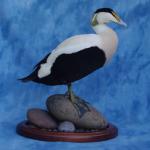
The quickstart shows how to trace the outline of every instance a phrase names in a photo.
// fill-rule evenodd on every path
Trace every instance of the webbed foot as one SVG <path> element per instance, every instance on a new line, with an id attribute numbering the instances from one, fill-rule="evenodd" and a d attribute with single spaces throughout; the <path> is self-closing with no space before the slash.
<path id="1" fill-rule="evenodd" d="M 69 84 L 68 85 L 68 94 L 67 94 L 69 97 L 69 99 L 77 111 L 79 115 L 80 119 L 86 112 L 90 111 L 89 103 L 85 102 L 85 101 L 80 99 L 79 97 L 75 96 L 74 92 L 73 94 L 71 83 Z"/>
<path id="2" fill-rule="evenodd" d="M 76 96 L 75 95 L 72 91 L 71 94 L 67 92 L 66 94 L 69 98 L 70 102 L 71 102 L 78 113 L 79 117 L 81 118 L 86 112 L 90 111 L 90 106 L 88 105 L 91 105 L 87 102 L 83 100 Z"/>

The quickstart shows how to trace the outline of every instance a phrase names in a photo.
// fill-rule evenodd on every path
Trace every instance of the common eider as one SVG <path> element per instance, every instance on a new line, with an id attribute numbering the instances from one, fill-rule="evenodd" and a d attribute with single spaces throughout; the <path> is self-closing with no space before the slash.
<path id="1" fill-rule="evenodd" d="M 36 65 L 34 70 L 29 76 L 19 79 L 24 82 L 31 81 L 48 85 L 68 85 L 68 90 L 69 98 L 72 103 L 82 116 L 84 111 L 89 111 L 88 106 L 85 102 L 77 101 L 71 87 L 71 83 L 80 79 L 88 75 L 98 69 L 104 66 L 111 59 L 117 48 L 118 42 L 118 38 L 116 33 L 111 28 L 106 25 L 107 23 L 112 22 L 122 25 L 127 26 L 116 13 L 112 9 L 108 8 L 100 8 L 102 9 L 97 9 L 94 13 L 91 24 L 96 34 L 89 34 L 77 35 L 69 38 L 64 41 L 60 44 L 50 53 L 42 60 Z"/>

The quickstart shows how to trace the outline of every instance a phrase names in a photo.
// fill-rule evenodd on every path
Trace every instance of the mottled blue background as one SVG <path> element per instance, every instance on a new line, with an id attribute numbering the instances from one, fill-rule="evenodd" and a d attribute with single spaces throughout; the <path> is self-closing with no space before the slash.
<path id="1" fill-rule="evenodd" d="M 41 150 L 50 149 L 54 150 L 65 149 L 80 150 L 84 149 L 91 150 L 114 150 L 118 149 L 127 150 L 149 150 L 150 148 L 150 87 L 150 37 L 150 1 L 148 0 L 97 0 L 0 0 L 0 80 L 0 150 Z M 68 37 L 73 35 L 93 32 L 90 26 L 90 21 L 93 11 L 100 7 L 110 7 L 117 11 L 128 24 L 128 28 L 123 28 L 112 24 L 119 36 L 120 41 L 117 53 L 109 65 L 102 69 L 79 81 L 74 84 L 74 89 L 77 94 L 86 99 L 96 107 L 101 110 L 108 120 L 116 124 L 119 128 L 119 136 L 115 139 L 103 142 L 83 144 L 75 143 L 61 143 L 63 142 L 54 143 L 42 142 L 24 138 L 16 134 L 15 129 L 17 123 L 25 119 L 27 109 L 34 107 L 45 108 L 45 100 L 50 94 L 59 93 L 63 93 L 67 90 L 65 86 L 56 86 L 50 87 L 33 83 L 24 84 L 17 81 L 16 79 L 30 73 L 33 67 L 36 63 L 59 43 Z"/>

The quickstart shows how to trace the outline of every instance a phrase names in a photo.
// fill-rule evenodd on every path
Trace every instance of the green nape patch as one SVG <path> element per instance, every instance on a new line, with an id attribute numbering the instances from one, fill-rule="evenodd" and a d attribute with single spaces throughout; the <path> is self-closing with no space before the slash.
<path id="1" fill-rule="evenodd" d="M 92 26 L 94 26 L 98 25 L 98 22 L 96 18 L 97 18 L 97 14 L 95 15 L 94 16 L 92 20 Z"/>

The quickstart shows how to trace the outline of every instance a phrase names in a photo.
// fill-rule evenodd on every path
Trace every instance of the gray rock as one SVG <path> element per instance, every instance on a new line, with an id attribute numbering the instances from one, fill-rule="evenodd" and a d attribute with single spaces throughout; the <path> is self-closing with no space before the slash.
<path id="1" fill-rule="evenodd" d="M 33 108 L 34 109 L 29 109 L 27 113 L 27 118 L 29 121 L 30 122 L 35 125 L 41 128 L 52 129 L 53 129 L 57 128 L 57 124 L 55 120 L 51 117 L 47 111 L 41 109 Z"/>
<path id="2" fill-rule="evenodd" d="M 59 132 L 60 131 L 69 132 L 74 132 L 76 130 L 74 124 L 73 123 L 68 121 L 63 121 L 65 122 L 60 123 L 58 127 Z"/>
<path id="3" fill-rule="evenodd" d="M 93 129 L 101 129 L 106 127 L 107 126 L 107 122 L 100 112 L 99 112 L 93 107 L 89 105 L 90 111 L 86 112 L 82 117 L 79 117 L 79 115 L 73 104 L 70 101 L 66 95 L 62 94 L 58 94 L 56 95 L 50 96 L 47 100 L 46 104 L 49 111 L 54 117 L 60 121 L 65 121 L 67 120 L 74 123 L 76 127 L 82 128 Z M 76 97 L 76 98 L 82 100 L 78 97 Z"/>

